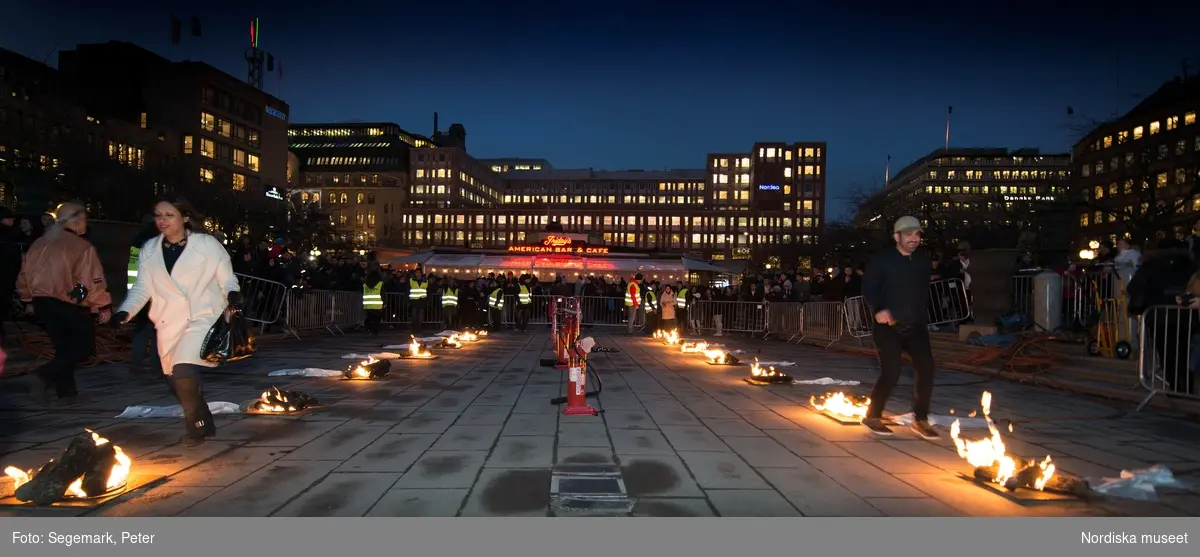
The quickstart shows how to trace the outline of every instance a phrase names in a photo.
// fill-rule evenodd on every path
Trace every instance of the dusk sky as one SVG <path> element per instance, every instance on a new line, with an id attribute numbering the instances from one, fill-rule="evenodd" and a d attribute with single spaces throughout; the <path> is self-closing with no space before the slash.
<path id="1" fill-rule="evenodd" d="M 243 79 L 249 20 L 261 17 L 261 46 L 280 61 L 285 75 L 268 76 L 265 89 L 291 104 L 290 122 L 388 121 L 415 133 L 430 135 L 435 110 L 444 129 L 456 121 L 467 127 L 469 152 L 476 157 L 546 157 L 556 168 L 636 169 L 703 168 L 707 152 L 747 152 L 754 141 L 828 141 L 829 215 L 842 213 L 845 192 L 882 183 L 886 157 L 891 154 L 893 171 L 943 145 L 948 104 L 954 106 L 950 145 L 962 147 L 1033 147 L 1065 153 L 1075 138 L 1071 123 L 1112 117 L 1181 72 L 1184 58 L 1200 73 L 1200 44 L 1195 39 L 1196 7 L 1188 14 L 1139 1 L 1133 8 L 1076 10 L 1089 4 L 1026 1 L 969 3 L 925 2 L 925 12 L 905 11 L 889 3 L 841 2 L 651 3 L 606 2 L 607 8 L 559 7 L 560 2 L 400 2 L 394 3 L 324 2 L 228 2 L 196 3 L 22 1 L 3 0 L 0 46 L 55 65 L 57 51 L 85 42 L 132 41 L 170 58 L 202 60 Z M 169 19 L 172 12 L 185 22 L 183 44 L 169 46 Z M 186 37 L 192 15 L 202 20 L 203 38 Z"/>

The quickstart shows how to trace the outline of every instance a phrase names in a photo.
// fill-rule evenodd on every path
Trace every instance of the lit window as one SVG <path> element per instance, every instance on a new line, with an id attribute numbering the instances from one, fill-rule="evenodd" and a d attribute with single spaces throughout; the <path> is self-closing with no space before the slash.
<path id="1" fill-rule="evenodd" d="M 214 173 L 212 169 L 204 168 L 200 168 L 200 180 L 203 182 L 213 182 L 214 178 Z"/>
<path id="2" fill-rule="evenodd" d="M 1122 144 L 1129 140 L 1129 131 L 1125 130 L 1118 133 L 1118 144 Z"/>
<path id="3" fill-rule="evenodd" d="M 233 149 L 233 165 L 240 167 L 244 167 L 246 163 L 246 153 L 239 149 Z"/>
<path id="4" fill-rule="evenodd" d="M 183 135 L 183 154 L 193 154 L 193 135 Z"/>
<path id="5" fill-rule="evenodd" d="M 790 167 L 785 167 L 784 170 L 784 177 L 788 178 L 792 177 L 792 168 Z M 790 151 L 787 152 L 790 154 Z"/>
<path id="6" fill-rule="evenodd" d="M 1113 143 L 1113 136 L 1106 136 L 1103 140 L 1103 144 L 1105 148 L 1111 147 Z"/>
<path id="7" fill-rule="evenodd" d="M 203 130 L 208 131 L 213 131 L 216 125 L 216 121 L 215 117 L 211 114 L 202 111 L 201 118 L 201 126 Z"/>
<path id="8" fill-rule="evenodd" d="M 232 186 L 233 190 L 238 191 L 245 191 L 245 176 L 241 174 L 233 173 L 232 178 Z"/>
<path id="9" fill-rule="evenodd" d="M 231 137 L 232 125 L 230 121 L 221 118 L 218 122 L 218 133 L 222 136 L 227 137 Z"/>
<path id="10" fill-rule="evenodd" d="M 210 158 L 215 158 L 215 146 L 213 141 L 202 137 L 201 142 L 201 155 Z"/>
<path id="11" fill-rule="evenodd" d="M 257 172 L 259 171 L 259 156 L 255 154 L 247 154 L 247 168 L 252 171 Z"/>
<path id="12" fill-rule="evenodd" d="M 1190 125 L 1195 124 L 1196 120 L 1196 112 L 1192 111 L 1193 112 L 1187 112 L 1184 117 L 1184 125 Z"/>
<path id="13" fill-rule="evenodd" d="M 1176 129 L 1179 125 L 1179 116 L 1171 116 L 1166 119 L 1166 124 L 1167 130 L 1172 130 Z"/>
<path id="14" fill-rule="evenodd" d="M 143 111 L 140 115 L 140 125 L 141 129 L 147 129 L 147 113 Z"/>
<path id="15" fill-rule="evenodd" d="M 1142 126 L 1134 127 L 1133 134 L 1133 140 L 1137 140 L 1142 138 L 1144 134 L 1144 129 Z"/>
<path id="16" fill-rule="evenodd" d="M 1149 134 L 1152 135 L 1159 133 L 1160 129 L 1160 122 L 1155 121 L 1150 123 L 1149 128 Z"/>

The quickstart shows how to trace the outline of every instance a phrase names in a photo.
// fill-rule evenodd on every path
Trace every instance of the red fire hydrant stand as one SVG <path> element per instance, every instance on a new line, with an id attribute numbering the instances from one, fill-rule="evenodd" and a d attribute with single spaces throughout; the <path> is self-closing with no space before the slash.
<path id="1" fill-rule="evenodd" d="M 598 415 L 598 410 L 587 403 L 587 378 L 586 353 L 577 346 L 570 350 L 568 361 L 567 405 L 563 410 L 563 415 Z"/>

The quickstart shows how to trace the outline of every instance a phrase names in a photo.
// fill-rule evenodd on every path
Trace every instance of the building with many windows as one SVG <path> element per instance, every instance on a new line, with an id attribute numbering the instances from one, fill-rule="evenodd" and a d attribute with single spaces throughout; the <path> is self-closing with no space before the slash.
<path id="1" fill-rule="evenodd" d="M 284 214 L 284 203 L 277 198 L 280 190 L 287 187 L 288 137 L 288 104 L 203 62 L 173 62 L 131 43 L 113 42 L 81 45 L 59 53 L 59 71 L 66 85 L 77 92 L 88 114 L 102 120 L 119 120 L 136 123 L 142 127 L 169 130 L 164 140 L 178 157 L 179 183 L 170 184 L 172 193 L 181 193 L 228 233 L 248 232 L 247 223 L 268 226 Z"/>
<path id="2" fill-rule="evenodd" d="M 772 256 L 792 261 L 814 255 L 824 218 L 826 144 L 820 142 L 755 144 L 748 153 L 709 154 L 705 168 L 661 171 L 632 170 L 556 169 L 543 158 L 476 159 L 455 145 L 410 149 L 407 200 L 394 197 L 398 209 L 374 210 L 377 243 L 387 247 L 414 249 L 438 247 L 462 249 L 499 250 L 543 232 L 552 221 L 561 225 L 564 233 L 591 237 L 616 250 L 677 253 L 717 260 Z M 370 188 L 351 179 L 352 188 L 323 184 L 320 191 L 307 191 L 308 199 L 369 200 Z M 372 208 L 353 209 L 354 221 L 343 217 L 333 205 L 328 207 L 337 223 L 357 224 L 360 211 L 369 224 Z M 314 170 L 305 165 L 306 176 Z"/>
<path id="3" fill-rule="evenodd" d="M 65 84 L 60 72 L 42 63 L 0 48 L 0 203 L 24 214 L 35 214 L 50 210 L 58 203 L 71 199 L 86 200 L 94 217 L 119 220 L 134 220 L 164 188 L 178 182 L 178 153 L 171 149 L 179 140 L 179 132 L 139 119 L 129 121 L 104 117 L 85 108 L 78 94 Z"/>
<path id="4" fill-rule="evenodd" d="M 1077 214 L 1079 233 L 1075 239 L 1079 249 L 1094 241 L 1114 241 L 1119 237 L 1128 237 L 1138 244 L 1166 235 L 1186 236 L 1200 215 L 1200 127 L 1197 123 L 1197 113 L 1200 109 L 1200 76 L 1170 81 L 1121 117 L 1096 128 L 1074 146 L 1076 191 L 1081 207 Z"/>
<path id="5" fill-rule="evenodd" d="M 861 200 L 853 220 L 855 228 L 878 231 L 882 238 L 890 238 L 892 223 L 901 216 L 912 215 L 922 220 L 932 242 L 951 247 L 965 240 L 975 249 L 1016 248 L 1021 231 L 1030 226 L 1038 228 L 1051 227 L 1054 223 L 1038 218 L 1039 213 L 1056 214 L 1070 186 L 1071 155 L 1067 154 L 1044 154 L 1036 149 L 972 148 L 952 148 L 936 150 L 904 167 L 880 190 Z M 1065 237 L 1066 232 L 1046 230 L 1048 236 Z"/>

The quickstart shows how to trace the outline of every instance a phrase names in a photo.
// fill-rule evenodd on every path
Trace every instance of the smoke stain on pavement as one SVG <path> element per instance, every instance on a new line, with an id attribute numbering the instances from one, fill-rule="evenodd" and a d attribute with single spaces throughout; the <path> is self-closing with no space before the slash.
<path id="1" fill-rule="evenodd" d="M 547 507 L 550 495 L 551 470 L 540 469 L 538 470 L 512 470 L 496 476 L 484 488 L 482 495 L 482 505 L 488 513 L 499 515 L 526 513 L 539 511 Z"/>
<path id="2" fill-rule="evenodd" d="M 330 486 L 326 486 L 317 494 L 304 502 L 298 510 L 297 514 L 302 517 L 331 516 L 347 504 L 352 494 L 362 487 L 364 482 L 356 479 L 339 481 Z"/>
<path id="3" fill-rule="evenodd" d="M 642 501 L 635 510 L 635 514 L 653 517 L 693 517 L 697 515 L 681 505 L 665 501 Z"/>
<path id="4" fill-rule="evenodd" d="M 533 444 L 523 441 L 518 440 L 508 446 L 504 456 L 505 459 L 510 462 L 522 462 L 528 458 L 531 451 L 536 448 Z"/>
<path id="5" fill-rule="evenodd" d="M 438 406 L 444 408 L 452 408 L 458 406 L 460 403 L 460 399 L 452 397 L 448 397 L 446 398 L 440 398 L 438 401 Z"/>
<path id="6" fill-rule="evenodd" d="M 432 397 L 429 396 L 411 393 L 403 393 L 390 398 L 389 400 L 397 404 L 413 403 L 426 401 Z"/>
<path id="7" fill-rule="evenodd" d="M 668 491 L 679 485 L 680 479 L 672 467 L 659 461 L 645 460 L 639 460 L 622 466 L 622 474 L 629 496 L 634 497 L 644 496 Z"/>
<path id="8" fill-rule="evenodd" d="M 455 456 L 442 456 L 425 459 L 421 461 L 421 473 L 422 477 L 431 478 L 435 478 L 456 473 L 464 469 L 467 458 L 466 456 L 457 455 Z"/>
<path id="9" fill-rule="evenodd" d="M 605 464 L 611 462 L 611 456 L 590 452 L 583 452 L 574 454 L 562 459 L 562 463 L 579 464 Z"/>

